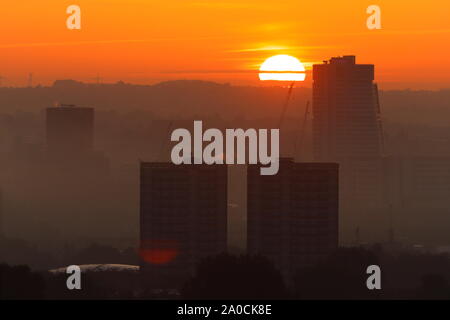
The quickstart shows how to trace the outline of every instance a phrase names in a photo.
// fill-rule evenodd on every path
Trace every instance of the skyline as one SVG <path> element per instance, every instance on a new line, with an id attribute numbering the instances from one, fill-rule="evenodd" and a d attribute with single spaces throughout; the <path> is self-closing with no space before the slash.
<path id="1" fill-rule="evenodd" d="M 450 29 L 446 14 L 450 9 L 450 4 L 443 1 L 421 3 L 401 0 L 394 3 L 383 0 L 376 3 L 381 9 L 382 30 L 368 30 L 366 26 L 366 8 L 372 4 L 363 0 L 335 2 L 329 0 L 318 3 L 287 0 L 281 2 L 248 0 L 244 1 L 229 0 L 217 2 L 175 0 L 169 3 L 136 0 L 92 1 L 80 0 L 75 3 L 81 7 L 81 30 L 68 30 L 65 24 L 67 7 L 74 3 L 45 0 L 35 5 L 8 3 L 2 10 L 1 29 L 15 32 L 4 32 L 0 41 L 0 53 L 2 86 L 23 86 L 29 83 L 29 74 L 33 72 L 33 84 L 49 85 L 56 79 L 70 78 L 85 82 L 96 82 L 98 77 L 105 83 L 121 81 L 139 84 L 152 84 L 166 80 L 193 79 L 230 83 L 234 85 L 267 85 L 258 81 L 258 69 L 267 57 L 285 53 L 296 57 L 305 65 L 307 76 L 301 87 L 311 87 L 311 66 L 328 57 L 340 55 L 358 55 L 360 63 L 374 63 L 377 67 L 377 82 L 382 90 L 397 89 L 438 89 L 450 87 L 449 47 L 445 45 Z"/>
<path id="2" fill-rule="evenodd" d="M 418 297 L 449 297 L 448 272 L 441 271 L 431 279 L 436 285 L 431 289 L 421 275 L 435 270 L 449 270 L 450 256 L 443 260 L 443 252 L 448 252 L 448 152 L 441 139 L 438 146 L 444 154 L 419 149 L 421 140 L 427 144 L 441 135 L 431 126 L 422 129 L 405 118 L 414 105 L 429 106 L 429 111 L 438 110 L 450 92 L 423 92 L 426 101 L 421 103 L 417 92 L 398 92 L 401 99 L 394 102 L 402 121 L 396 124 L 387 114 L 385 135 L 380 136 L 381 118 L 373 65 L 359 65 L 355 56 L 342 56 L 314 66 L 314 91 L 300 89 L 287 118 L 284 109 L 272 109 L 294 87 L 240 87 L 188 82 L 150 87 L 79 85 L 64 81 L 50 88 L 1 90 L 5 107 L 14 111 L 0 115 L 0 128 L 3 132 L 0 154 L 1 167 L 9 168 L 1 174 L 1 221 L 6 227 L 0 235 L 4 257 L 1 272 L 16 276 L 4 288 L 6 298 L 71 299 L 103 299 L 114 298 L 137 299 L 307 299 L 311 298 L 366 299 L 414 299 Z M 279 157 L 281 171 L 277 175 L 266 177 L 259 174 L 259 166 L 192 166 L 161 162 L 170 151 L 169 135 L 176 128 L 189 128 L 193 116 L 206 120 L 205 125 L 219 132 L 230 127 L 265 128 L 277 122 L 285 134 L 282 143 L 293 157 Z M 30 290 L 20 290 L 27 281 L 19 269 L 43 279 Z M 42 109 L 56 96 L 72 103 Z M 406 277 L 391 275 L 411 265 L 411 254 L 416 260 Z M 377 146 L 384 136 L 390 151 L 384 155 Z M 62 266 L 68 266 L 65 273 L 53 273 Z M 33 270 L 15 267 L 23 262 Z M 104 279 L 104 283 L 90 276 L 95 273 Z M 201 134 L 194 123 L 194 136 Z M 91 280 L 79 285 L 86 275 Z M 29 243 L 40 251 L 30 251 Z M 252 148 L 249 138 L 249 163 Z M 410 141 L 409 133 L 417 134 Z M 410 287 L 410 280 L 419 284 Z"/>
<path id="3" fill-rule="evenodd" d="M 450 125 L 450 25 L 448 0 L 339 0 L 306 1 L 290 0 L 36 0 L 17 2 L 5 0 L 0 9 L 0 289 L 0 300 L 139 300 L 150 305 L 149 310 L 170 317 L 275 316 L 298 313 L 301 300 L 450 300 Z M 160 311 L 151 307 L 162 300 L 173 300 Z M 286 300 L 293 308 L 277 307 Z"/>

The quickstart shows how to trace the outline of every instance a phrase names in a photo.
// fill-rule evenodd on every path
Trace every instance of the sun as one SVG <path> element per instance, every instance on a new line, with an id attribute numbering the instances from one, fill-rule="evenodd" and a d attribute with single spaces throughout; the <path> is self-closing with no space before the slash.
<path id="1" fill-rule="evenodd" d="M 292 56 L 288 55 L 276 55 L 266 59 L 259 69 L 259 79 L 263 81 L 267 80 L 284 81 L 305 81 L 305 69 L 302 63 L 296 58 Z"/>

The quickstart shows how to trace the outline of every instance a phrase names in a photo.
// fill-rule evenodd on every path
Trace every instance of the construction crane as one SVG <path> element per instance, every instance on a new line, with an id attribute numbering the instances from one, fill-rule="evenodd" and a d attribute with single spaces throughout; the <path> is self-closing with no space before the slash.
<path id="1" fill-rule="evenodd" d="M 295 81 L 294 81 L 290 84 L 286 98 L 282 107 L 282 109 L 279 121 L 278 126 L 277 128 L 281 129 L 282 122 L 284 121 L 284 117 L 288 107 L 293 90 L 294 84 L 295 86 Z"/>
<path id="2" fill-rule="evenodd" d="M 376 114 L 377 124 L 379 128 L 379 137 L 380 141 L 381 153 L 383 155 L 385 155 L 385 136 L 384 129 L 382 125 L 381 112 L 380 102 L 379 97 L 378 88 L 377 84 L 374 84 L 373 88 L 375 99 Z"/>
<path id="3" fill-rule="evenodd" d="M 303 120 L 302 125 L 299 131 L 299 135 L 298 135 L 294 145 L 294 152 L 293 156 L 295 160 L 295 158 L 297 154 L 297 148 L 299 148 L 300 152 L 302 149 L 305 133 L 309 111 L 310 101 L 308 100 L 306 104 L 304 116 Z"/>
<path id="4" fill-rule="evenodd" d="M 160 149 L 159 155 L 159 159 L 162 161 L 164 161 L 163 157 L 164 155 L 163 153 L 168 143 L 166 139 L 162 139 Z M 169 134 L 173 124 L 173 121 L 170 121 L 167 128 L 166 135 L 168 135 Z"/>
<path id="5" fill-rule="evenodd" d="M 307 119 L 309 112 L 310 101 L 308 100 L 306 104 L 305 112 L 303 122 L 298 135 L 294 143 L 294 152 L 293 154 L 294 160 L 297 153 L 297 149 L 298 145 L 301 149 L 303 143 L 303 139 L 305 134 L 305 130 L 307 123 Z M 286 98 L 282 107 L 282 109 L 278 125 L 278 128 L 281 129 L 289 104 L 290 101 L 292 96 L 294 85 L 295 85 L 295 81 L 294 81 L 290 84 Z"/>

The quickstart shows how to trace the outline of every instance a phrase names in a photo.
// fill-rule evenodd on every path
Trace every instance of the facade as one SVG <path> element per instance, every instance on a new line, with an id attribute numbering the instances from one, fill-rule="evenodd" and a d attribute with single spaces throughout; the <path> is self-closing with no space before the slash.
<path id="1" fill-rule="evenodd" d="M 109 174 L 109 164 L 108 160 L 103 153 L 97 151 L 93 149 L 94 139 L 94 108 L 78 107 L 71 105 L 63 105 L 59 107 L 46 108 L 46 141 L 47 153 L 46 164 L 50 166 L 49 170 L 58 172 L 57 177 L 61 177 L 60 171 L 66 173 L 75 172 L 76 177 L 81 174 L 76 170 L 83 169 L 82 175 L 101 177 L 105 176 Z"/>
<path id="2" fill-rule="evenodd" d="M 281 158 L 280 163 L 280 169 L 278 174 L 273 176 L 261 176 L 259 172 L 259 166 L 253 165 L 248 168 L 247 233 L 248 241 L 247 246 L 249 254 L 260 254 L 271 259 L 287 279 L 293 276 L 298 268 L 312 265 L 338 246 L 338 165 L 334 163 L 295 163 L 291 158 Z"/>
<path id="3" fill-rule="evenodd" d="M 69 105 L 63 105 L 58 107 L 51 107 L 46 109 L 46 148 L 42 161 L 34 167 L 35 179 L 26 187 L 30 189 L 30 203 L 35 200 L 41 210 L 39 219 L 56 230 L 63 230 L 65 238 L 78 237 L 83 237 L 90 233 L 93 237 L 102 237 L 106 234 L 111 234 L 113 226 L 118 229 L 117 217 L 123 215 L 124 210 L 119 210 L 118 200 L 111 196 L 119 187 L 110 175 L 109 161 L 102 152 L 93 149 L 94 133 L 94 109 Z"/>
<path id="4" fill-rule="evenodd" d="M 179 283 L 183 279 L 193 274 L 197 262 L 203 258 L 225 252 L 227 244 L 227 165 L 175 165 L 171 163 L 156 162 L 154 163 L 141 163 L 140 172 L 140 250 L 143 269 L 152 280 L 152 284 L 162 286 Z"/>
<path id="5" fill-rule="evenodd" d="M 323 64 L 313 66 L 313 125 L 314 155 L 316 161 L 337 161 L 343 158 L 355 157 L 364 158 L 380 157 L 382 153 L 382 136 L 377 87 L 374 83 L 374 65 L 361 65 L 355 63 L 355 56 L 345 56 L 341 57 L 335 57 Z"/>
<path id="6" fill-rule="evenodd" d="M 322 64 L 313 65 L 313 128 L 314 160 L 321 162 L 339 162 L 340 179 L 341 231 L 344 242 L 351 241 L 354 230 L 360 230 L 364 239 L 372 241 L 383 241 L 386 237 L 386 232 L 389 227 L 389 206 L 386 200 L 384 180 L 385 172 L 383 154 L 383 137 L 377 86 L 374 82 L 374 65 L 366 64 L 356 64 L 355 56 L 334 57 Z"/>

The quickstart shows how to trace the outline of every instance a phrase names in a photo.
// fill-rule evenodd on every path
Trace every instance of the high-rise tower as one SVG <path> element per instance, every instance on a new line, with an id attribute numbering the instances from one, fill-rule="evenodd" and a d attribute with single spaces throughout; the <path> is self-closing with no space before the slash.
<path id="1" fill-rule="evenodd" d="M 156 162 L 154 163 L 141 163 L 140 172 L 140 236 L 141 244 L 140 249 L 143 269 L 154 280 L 153 284 L 168 285 L 184 279 L 194 273 L 195 265 L 200 259 L 226 251 L 227 241 L 227 165 L 175 165 L 171 163 Z"/>
<path id="2" fill-rule="evenodd" d="M 378 241 L 382 239 L 386 226 L 387 204 L 385 198 L 384 185 L 383 140 L 377 86 L 374 82 L 374 65 L 368 64 L 355 64 L 355 56 L 332 57 L 329 61 L 313 66 L 313 133 L 314 157 L 316 161 L 325 162 L 336 162 L 340 164 L 340 184 L 341 232 L 344 238 L 354 230 L 360 228 L 364 238 Z"/>
<path id="3" fill-rule="evenodd" d="M 260 254 L 269 258 L 282 272 L 286 279 L 291 279 L 299 267 L 312 266 L 338 246 L 338 165 L 334 163 L 295 163 L 291 158 L 281 158 L 279 171 L 277 175 L 271 176 L 260 176 L 259 165 L 250 165 L 248 169 L 247 233 L 248 241 L 248 253 L 253 254 Z"/>
<path id="4" fill-rule="evenodd" d="M 345 56 L 341 57 L 335 57 L 323 64 L 313 65 L 313 124 L 314 156 L 317 161 L 334 161 L 349 157 L 380 157 L 382 153 L 381 127 L 379 117 L 378 91 L 374 81 L 374 65 L 355 64 L 355 56 Z"/>

